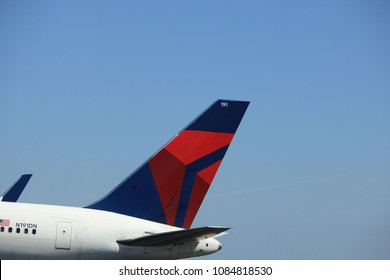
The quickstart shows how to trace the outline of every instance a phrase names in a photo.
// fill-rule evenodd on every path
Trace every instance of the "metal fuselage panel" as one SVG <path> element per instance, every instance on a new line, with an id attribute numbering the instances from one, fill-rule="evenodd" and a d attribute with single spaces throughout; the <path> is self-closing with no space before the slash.
<path id="1" fill-rule="evenodd" d="M 118 240 L 139 238 L 149 234 L 179 230 L 180 228 L 114 213 L 104 211 L 82 208 L 33 204 L 0 202 L 0 217 L 3 221 L 2 230 L 0 234 L 0 259 L 167 259 L 198 256 L 213 253 L 203 249 L 203 241 L 187 244 L 148 248 L 121 245 L 116 242 Z M 211 238 L 206 246 L 219 242 Z M 3 222 L 7 220 L 8 225 Z"/>

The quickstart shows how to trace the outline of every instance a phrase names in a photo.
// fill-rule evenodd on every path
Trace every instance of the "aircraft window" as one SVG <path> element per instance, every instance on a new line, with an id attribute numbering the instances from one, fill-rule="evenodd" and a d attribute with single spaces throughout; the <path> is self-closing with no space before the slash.
<path id="1" fill-rule="evenodd" d="M 8 230 L 9 233 L 12 233 L 12 227 L 9 227 Z"/>
<path id="2" fill-rule="evenodd" d="M 0 231 L 3 232 L 4 232 L 4 227 L 1 227 Z"/>
<path id="3" fill-rule="evenodd" d="M 24 231 L 25 234 L 28 234 L 28 228 L 25 228 Z"/>
<path id="4" fill-rule="evenodd" d="M 17 228 L 16 231 L 16 233 L 20 233 L 20 228 Z"/>
<path id="5" fill-rule="evenodd" d="M 33 229 L 32 232 L 33 235 L 37 234 L 36 233 L 36 229 Z"/>

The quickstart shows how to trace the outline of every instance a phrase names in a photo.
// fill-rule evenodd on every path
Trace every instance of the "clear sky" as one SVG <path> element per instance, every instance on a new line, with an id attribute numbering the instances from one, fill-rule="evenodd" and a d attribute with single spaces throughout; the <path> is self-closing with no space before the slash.
<path id="1" fill-rule="evenodd" d="M 251 103 L 225 159 L 192 226 L 220 225 L 232 227 L 229 234 L 220 238 L 224 249 L 208 258 L 219 259 L 390 259 L 390 5 L 388 1 L 361 1 L 0 1 L 0 193 L 4 191 L 23 173 L 35 174 L 19 200 L 25 202 L 81 206 L 94 201 L 107 193 L 215 100 L 220 98 L 247 100 Z"/>

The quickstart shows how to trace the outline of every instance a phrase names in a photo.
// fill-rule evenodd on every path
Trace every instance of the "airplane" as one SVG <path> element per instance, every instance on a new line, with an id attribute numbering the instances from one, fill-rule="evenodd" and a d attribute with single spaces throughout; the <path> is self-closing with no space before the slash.
<path id="1" fill-rule="evenodd" d="M 7 192 L 0 203 L 0 259 L 91 259 L 178 259 L 202 256 L 214 253 L 221 249 L 222 245 L 216 238 L 230 228 L 210 226 L 191 228 L 192 223 L 242 119 L 249 105 L 249 101 L 217 100 L 207 109 L 111 191 L 101 199 L 84 207 L 75 207 L 24 203 L 16 202 L 18 196 L 12 194 L 7 201 Z"/>
<path id="2" fill-rule="evenodd" d="M 24 174 L 0 197 L 0 201 L 17 202 L 21 194 L 32 176 L 32 174 Z"/>

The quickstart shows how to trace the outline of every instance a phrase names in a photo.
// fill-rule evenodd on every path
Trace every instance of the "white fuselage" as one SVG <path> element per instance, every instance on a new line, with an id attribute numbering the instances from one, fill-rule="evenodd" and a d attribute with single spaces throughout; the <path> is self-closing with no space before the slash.
<path id="1" fill-rule="evenodd" d="M 0 259 L 173 259 L 199 256 L 209 254 L 219 250 L 221 244 L 216 240 L 211 238 L 166 246 L 148 247 L 118 245 L 117 240 L 135 239 L 152 234 L 180 230 L 180 228 L 114 213 L 97 210 L 73 207 L 5 202 L 0 202 L 0 218 L 8 222 L 1 225 L 0 240 Z"/>

